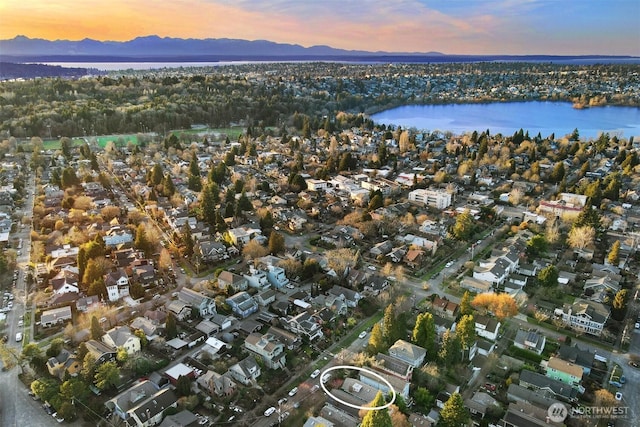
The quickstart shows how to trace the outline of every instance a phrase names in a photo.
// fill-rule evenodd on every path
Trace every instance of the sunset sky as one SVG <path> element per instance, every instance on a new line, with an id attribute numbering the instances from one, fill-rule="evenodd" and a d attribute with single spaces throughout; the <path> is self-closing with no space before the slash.
<path id="1" fill-rule="evenodd" d="M 232 38 L 252 40 L 260 39 L 306 46 L 323 45 L 346 49 L 395 52 L 424 52 L 435 51 L 451 54 L 562 54 L 571 55 L 596 54 L 640 56 L 640 0 L 321 0 L 46 0 L 0 0 L 0 39 L 9 39 L 21 34 L 33 38 L 77 40 L 88 38 L 103 40 L 123 41 L 147 35 L 187 38 Z"/>

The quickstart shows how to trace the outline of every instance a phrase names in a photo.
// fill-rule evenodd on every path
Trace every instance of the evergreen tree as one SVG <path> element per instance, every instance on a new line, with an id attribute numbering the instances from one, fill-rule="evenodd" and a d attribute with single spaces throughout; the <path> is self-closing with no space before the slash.
<path id="1" fill-rule="evenodd" d="M 440 349 L 439 356 L 441 363 L 447 366 L 451 366 L 456 364 L 460 362 L 461 354 L 461 346 L 459 341 L 457 337 L 454 333 L 447 330 L 443 333 L 442 345 Z"/>
<path id="2" fill-rule="evenodd" d="M 382 329 L 379 323 L 375 323 L 373 327 L 369 338 L 368 345 L 368 349 L 370 354 L 376 354 L 385 350 L 386 344 L 383 336 Z"/>
<path id="3" fill-rule="evenodd" d="M 474 319 L 472 315 L 463 315 L 459 320 L 456 329 L 456 336 L 460 343 L 461 347 L 463 351 L 469 350 L 475 341 L 476 337 L 475 328 L 475 323 Z"/>
<path id="4" fill-rule="evenodd" d="M 238 212 L 251 211 L 253 210 L 253 206 L 251 202 L 244 191 L 243 191 L 239 199 L 238 198 L 237 208 Z"/>
<path id="5" fill-rule="evenodd" d="M 214 199 L 213 192 L 212 183 L 208 183 L 204 188 L 201 193 L 201 197 L 200 210 L 202 220 L 211 226 L 215 228 L 217 210 L 216 209 L 216 203 Z"/>
<path id="6" fill-rule="evenodd" d="M 463 315 L 472 314 L 473 310 L 471 306 L 471 296 L 469 292 L 465 291 L 461 299 L 459 307 L 460 314 Z"/>
<path id="7" fill-rule="evenodd" d="M 436 349 L 436 336 L 437 336 L 434 319 L 431 313 L 426 312 L 419 314 L 412 335 L 412 341 L 416 344 L 426 349 L 427 353 L 427 360 L 435 360 L 437 356 Z"/>
<path id="8" fill-rule="evenodd" d="M 285 251 L 285 240 L 283 235 L 274 231 L 272 231 L 270 235 L 268 245 L 269 251 L 272 255 L 276 255 Z"/>
<path id="9" fill-rule="evenodd" d="M 104 331 L 101 326 L 96 316 L 92 316 L 90 329 L 91 339 L 99 341 L 101 341 L 102 336 L 104 335 Z"/>
<path id="10" fill-rule="evenodd" d="M 361 427 L 393 427 L 391 417 L 389 413 L 388 408 L 373 410 L 368 410 L 362 420 Z M 370 407 L 381 407 L 385 405 L 385 400 L 383 395 L 381 391 L 378 391 L 373 401 L 371 402 Z"/>
<path id="11" fill-rule="evenodd" d="M 197 158 L 195 152 L 193 152 L 189 167 L 188 182 L 188 188 L 193 191 L 199 192 L 202 188 L 202 183 L 200 174 L 200 170 L 198 165 Z"/>
<path id="12" fill-rule="evenodd" d="M 182 232 L 181 236 L 182 242 L 184 246 L 184 255 L 191 257 L 194 252 L 194 245 L 195 243 L 192 236 L 191 231 L 191 227 L 187 221 L 182 228 Z"/>
<path id="13" fill-rule="evenodd" d="M 454 393 L 447 401 L 441 411 L 438 426 L 449 427 L 459 427 L 466 426 L 470 418 L 463 401 L 462 396 L 458 393 Z"/>
<path id="14" fill-rule="evenodd" d="M 616 240 L 613 244 L 610 251 L 609 252 L 607 258 L 608 263 L 614 266 L 618 266 L 619 260 L 620 241 Z"/>
<path id="15" fill-rule="evenodd" d="M 177 327 L 176 320 L 175 316 L 171 313 L 168 313 L 166 320 L 165 331 L 166 331 L 166 335 L 168 339 L 172 339 L 176 337 L 177 335 Z"/>
<path id="16" fill-rule="evenodd" d="M 462 241 L 469 241 L 473 235 L 474 229 L 474 225 L 473 218 L 469 210 L 467 209 L 456 217 L 456 221 L 452 228 L 452 233 L 455 238 Z"/>
<path id="17" fill-rule="evenodd" d="M 155 163 L 154 166 L 151 171 L 150 182 L 151 185 L 155 186 L 160 185 L 164 177 L 164 175 L 162 167 L 159 163 Z"/>

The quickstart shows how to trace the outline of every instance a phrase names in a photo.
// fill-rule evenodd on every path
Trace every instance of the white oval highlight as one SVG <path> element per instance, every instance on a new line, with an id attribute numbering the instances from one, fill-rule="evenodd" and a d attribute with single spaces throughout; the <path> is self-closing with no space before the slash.
<path id="1" fill-rule="evenodd" d="M 369 369 L 354 366 L 344 365 L 337 365 L 324 370 L 321 374 L 320 378 L 323 378 L 325 374 L 338 369 L 355 370 L 365 372 L 379 379 L 387 385 L 392 394 L 392 398 L 389 402 L 382 406 L 371 407 L 369 406 L 361 406 L 350 403 L 336 397 L 327 390 L 324 383 L 320 379 L 320 384 L 323 390 L 329 397 L 346 406 L 360 410 L 381 410 L 390 407 L 395 401 L 397 395 L 392 385 L 384 378 L 377 373 Z"/>

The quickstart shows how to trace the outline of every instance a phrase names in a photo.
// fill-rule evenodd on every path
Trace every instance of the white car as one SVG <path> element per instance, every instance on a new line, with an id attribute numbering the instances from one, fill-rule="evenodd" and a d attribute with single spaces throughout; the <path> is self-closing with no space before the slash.
<path id="1" fill-rule="evenodd" d="M 295 387 L 289 391 L 288 395 L 291 397 L 295 395 L 297 393 L 298 389 L 299 388 Z"/>
<path id="2" fill-rule="evenodd" d="M 317 369 L 311 373 L 310 377 L 312 378 L 316 378 L 320 375 L 321 371 L 318 369 Z"/>
<path id="3" fill-rule="evenodd" d="M 453 265 L 453 261 L 450 261 L 446 263 L 445 267 L 448 268 L 452 266 Z"/>
<path id="4" fill-rule="evenodd" d="M 322 376 L 321 380 L 323 384 L 327 382 L 331 379 L 331 375 L 332 374 L 328 373 Z"/>
<path id="5" fill-rule="evenodd" d="M 273 414 L 276 410 L 276 408 L 275 407 L 271 407 L 266 410 L 265 409 L 264 415 L 268 417 L 269 416 Z"/>
<path id="6" fill-rule="evenodd" d="M 23 336 L 22 332 L 17 332 L 15 336 L 15 341 L 18 342 L 22 341 L 23 337 Z"/>
<path id="7" fill-rule="evenodd" d="M 367 334 L 367 332 L 365 331 L 363 331 L 357 336 L 361 339 L 365 338 Z"/>

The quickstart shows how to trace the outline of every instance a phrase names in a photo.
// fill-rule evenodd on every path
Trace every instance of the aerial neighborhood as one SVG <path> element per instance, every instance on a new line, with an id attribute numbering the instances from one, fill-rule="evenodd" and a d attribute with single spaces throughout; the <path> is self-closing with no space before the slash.
<path id="1" fill-rule="evenodd" d="M 3 246 L 2 346 L 18 349 L 1 356 L 4 368 L 15 366 L 27 391 L 60 421 L 131 427 L 217 425 L 262 426 L 359 426 L 364 415 L 360 408 L 394 399 L 389 409 L 394 426 L 529 426 L 596 425 L 583 408 L 604 407 L 623 418 L 640 408 L 640 394 L 629 378 L 640 380 L 640 321 L 637 317 L 640 267 L 640 139 L 603 134 L 597 139 L 581 139 L 578 129 L 570 135 L 492 134 L 489 129 L 457 135 L 378 125 L 362 114 L 338 112 L 311 126 L 308 115 L 296 115 L 274 128 L 241 119 L 225 130 L 198 124 L 165 133 L 143 132 L 126 143 L 123 136 L 62 138 L 53 140 L 8 138 L 0 145 L 0 242 Z M 19 298 L 24 307 L 16 333 L 5 328 Z"/>

